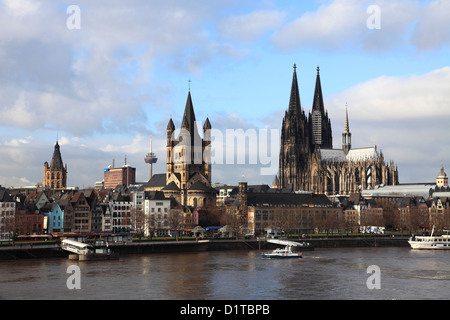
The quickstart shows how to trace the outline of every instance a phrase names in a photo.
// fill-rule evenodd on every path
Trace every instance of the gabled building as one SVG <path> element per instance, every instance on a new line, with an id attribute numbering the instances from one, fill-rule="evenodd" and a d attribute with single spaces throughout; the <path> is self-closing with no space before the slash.
<path id="1" fill-rule="evenodd" d="M 35 205 L 37 209 L 41 209 L 45 204 L 49 202 L 49 200 L 45 192 L 44 191 L 40 191 L 34 190 L 36 191 L 27 193 L 25 200 L 25 204 L 33 204 Z"/>
<path id="2" fill-rule="evenodd" d="M 63 231 L 66 232 L 73 232 L 75 227 L 75 214 L 74 209 L 71 202 L 71 196 L 72 195 L 69 194 L 65 195 L 59 199 L 58 203 L 60 207 L 63 212 Z"/>
<path id="3" fill-rule="evenodd" d="M 108 203 L 109 208 L 104 210 L 111 218 L 111 231 L 114 233 L 125 232 L 129 231 L 133 229 L 131 216 L 132 202 L 131 196 L 128 194 L 124 194 L 120 192 L 111 192 L 105 200 L 106 203 Z"/>
<path id="4" fill-rule="evenodd" d="M 74 215 L 74 232 L 91 232 L 91 208 L 89 203 L 83 192 L 79 191 L 74 194 L 70 200 L 73 209 Z"/>
<path id="5" fill-rule="evenodd" d="M 63 225 L 64 227 L 64 213 L 58 203 L 48 203 L 48 204 L 41 208 L 42 213 L 45 217 L 47 221 L 46 225 L 47 229 L 46 228 L 47 233 L 59 232 L 63 232 L 64 230 Z"/>

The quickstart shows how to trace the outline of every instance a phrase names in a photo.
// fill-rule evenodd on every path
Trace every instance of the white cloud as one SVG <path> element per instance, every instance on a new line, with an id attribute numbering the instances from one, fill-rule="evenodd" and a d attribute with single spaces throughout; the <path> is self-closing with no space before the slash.
<path id="1" fill-rule="evenodd" d="M 69 138 L 65 136 L 64 136 L 60 138 L 58 138 L 58 144 L 61 146 L 67 145 L 71 143 L 70 138 Z"/>
<path id="2" fill-rule="evenodd" d="M 450 22 L 449 18 L 450 6 L 450 2 L 446 0 L 436 0 L 426 7 L 422 8 L 421 13 L 421 17 L 416 26 L 411 37 L 411 42 L 418 48 L 424 50 L 429 50 L 442 47 L 443 46 L 450 46 Z"/>
<path id="3" fill-rule="evenodd" d="M 36 184 L 31 182 L 31 181 L 24 177 L 4 177 L 0 176 L 0 185 L 4 187 L 17 187 L 32 186 Z"/>
<path id="4" fill-rule="evenodd" d="M 112 153 L 117 153 L 119 152 L 125 154 L 132 154 L 143 153 L 144 146 L 147 144 L 149 145 L 149 138 L 144 136 L 138 133 L 135 137 L 130 140 L 120 139 L 120 141 L 116 140 L 114 144 L 108 144 L 105 146 L 100 148 L 100 150 L 105 152 Z"/>
<path id="5" fill-rule="evenodd" d="M 366 19 L 364 7 L 361 1 L 353 0 L 336 0 L 327 5 L 321 5 L 316 12 L 306 12 L 299 18 L 287 24 L 282 28 L 276 32 L 273 39 L 276 47 L 283 50 L 293 50 L 303 46 L 310 46 L 326 49 L 324 50 L 336 49 L 346 45 L 354 37 L 362 33 L 366 27 Z"/>
<path id="6" fill-rule="evenodd" d="M 273 39 L 275 47 L 281 50 L 295 50 L 302 47 L 309 47 L 328 52 L 336 50 L 351 49 L 363 49 L 370 52 L 377 51 L 384 51 L 396 48 L 407 43 L 409 29 L 418 19 L 419 8 L 417 2 L 408 0 L 385 1 L 357 0 L 335 0 L 321 5 L 315 12 L 306 12 L 300 17 L 286 24 L 275 33 Z M 373 4 L 380 9 L 380 29 L 368 29 L 367 22 L 373 13 L 368 13 L 367 8 Z"/>
<path id="7" fill-rule="evenodd" d="M 217 27 L 218 33 L 225 37 L 238 40 L 242 42 L 252 42 L 257 40 L 264 34 L 269 31 L 273 30 L 280 25 L 285 15 L 279 11 L 261 10 L 242 15 L 238 15 L 232 16 L 219 23 Z"/>
<path id="8" fill-rule="evenodd" d="M 13 147 L 17 147 L 22 145 L 29 144 L 30 142 L 31 137 L 27 137 L 29 138 L 16 139 L 12 139 L 8 141 L 3 142 L 3 145 L 6 146 Z"/>
<path id="9" fill-rule="evenodd" d="M 217 56 L 241 58 L 246 53 L 230 44 L 213 40 L 207 25 L 227 2 L 216 2 L 198 1 L 194 4 L 176 0 L 167 2 L 128 1 L 78 1 L 81 15 L 81 30 L 67 30 L 66 20 L 69 16 L 61 3 L 53 2 L 37 3 L 23 0 L 19 2 L 6 1 L 4 6 L 0 6 L 0 29 L 9 31 L 0 34 L 0 78 L 1 114 L 0 125 L 17 126 L 24 129 L 35 130 L 42 127 L 53 128 L 78 136 L 88 136 L 97 132 L 105 133 L 141 130 L 147 126 L 146 113 L 143 109 L 144 104 L 147 109 L 167 103 L 161 102 L 157 89 L 164 85 L 153 74 L 155 59 L 165 64 L 170 71 L 200 74 L 203 66 Z"/>
<path id="10" fill-rule="evenodd" d="M 327 98 L 325 103 L 332 121 L 335 149 L 340 147 L 340 134 L 343 129 L 345 110 L 345 104 L 348 103 L 350 130 L 352 134 L 352 147 L 356 148 L 370 146 L 375 143 L 383 152 L 386 160 L 393 160 L 399 168 L 400 182 L 426 182 L 433 181 L 441 160 L 450 159 L 450 151 L 448 147 L 448 119 L 450 119 L 450 92 L 447 87 L 450 82 L 450 66 L 421 75 L 416 75 L 408 77 L 381 77 L 362 83 L 340 93 Z"/>
<path id="11" fill-rule="evenodd" d="M 408 45 L 408 40 L 410 36 L 410 29 L 421 16 L 421 11 L 417 2 L 409 0 L 383 1 L 374 1 L 374 3 L 380 8 L 381 28 L 372 30 L 365 29 L 361 40 L 362 42 L 361 46 L 366 50 L 370 52 L 384 52 Z"/>
<path id="12" fill-rule="evenodd" d="M 24 0 L 3 0 L 4 4 L 8 12 L 9 13 L 16 16 L 21 16 L 35 14 L 40 6 L 40 3 L 36 1 Z"/>
<path id="13" fill-rule="evenodd" d="M 359 84 L 332 97 L 329 100 L 333 109 L 338 110 L 342 115 L 347 102 L 352 111 L 352 118 L 357 120 L 368 119 L 379 121 L 387 119 L 391 120 L 422 119 L 437 117 L 450 117 L 450 91 L 448 90 L 450 81 L 450 67 L 446 67 L 421 75 L 416 75 L 409 77 L 390 77 L 384 76 Z"/>

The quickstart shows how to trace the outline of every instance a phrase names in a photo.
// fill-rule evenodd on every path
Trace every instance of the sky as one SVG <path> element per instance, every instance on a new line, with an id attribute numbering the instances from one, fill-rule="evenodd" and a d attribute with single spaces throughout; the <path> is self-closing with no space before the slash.
<path id="1" fill-rule="evenodd" d="M 334 148 L 340 148 L 347 104 L 353 148 L 377 145 L 387 161 L 394 161 L 398 168 L 400 183 L 434 182 L 441 167 L 450 168 L 450 142 L 448 126 L 450 118 L 450 1 L 374 0 L 319 0 L 315 1 L 277 0 L 129 0 L 64 1 L 0 0 L 0 186 L 30 186 L 43 181 L 43 163 L 51 160 L 55 142 L 60 143 L 63 162 L 68 165 L 68 186 L 88 187 L 103 179 L 103 170 L 114 162 L 117 168 L 126 162 L 135 168 L 138 182 L 148 181 L 149 170 L 143 159 L 149 150 L 152 133 L 152 150 L 159 157 L 152 173 L 166 173 L 166 126 L 172 116 L 176 128 L 180 127 L 187 96 L 190 89 L 197 121 L 203 121 L 208 117 L 214 130 L 226 137 L 228 132 L 257 133 L 257 140 L 248 144 L 226 144 L 212 168 L 212 182 L 235 184 L 244 179 L 250 184 L 271 184 L 278 168 L 279 134 L 284 113 L 288 106 L 294 65 L 296 63 L 302 109 L 307 113 L 311 112 L 316 74 L 319 65 L 325 107 L 331 120 Z M 249 156 L 255 143 L 258 149 L 256 160 Z M 225 158 L 231 148 L 235 149 L 236 157 Z M 246 153 L 247 159 L 240 163 L 237 155 Z"/>

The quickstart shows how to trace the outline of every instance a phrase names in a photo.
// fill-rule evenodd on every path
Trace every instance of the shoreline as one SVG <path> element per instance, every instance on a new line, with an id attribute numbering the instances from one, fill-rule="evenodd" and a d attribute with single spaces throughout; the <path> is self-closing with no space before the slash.
<path id="1" fill-rule="evenodd" d="M 114 244 L 110 245 L 111 250 L 119 255 L 136 254 L 169 253 L 238 250 L 266 250 L 278 247 L 263 240 L 250 239 L 248 240 L 215 240 L 206 240 L 194 241 L 190 240 L 166 241 L 135 242 L 127 244 Z M 289 239 L 293 241 L 312 243 L 313 248 L 346 248 L 369 247 L 409 247 L 408 238 L 366 237 L 351 237 L 347 238 L 302 239 Z M 60 258 L 68 258 L 69 253 L 61 250 L 58 244 L 41 245 L 37 245 L 21 244 L 23 245 L 8 246 L 0 247 L 0 261 L 31 259 Z"/>

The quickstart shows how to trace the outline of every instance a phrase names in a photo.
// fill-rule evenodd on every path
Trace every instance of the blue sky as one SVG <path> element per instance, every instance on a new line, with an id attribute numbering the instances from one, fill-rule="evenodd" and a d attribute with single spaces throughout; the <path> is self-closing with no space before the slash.
<path id="1" fill-rule="evenodd" d="M 202 121 L 208 116 L 214 128 L 224 131 L 228 129 L 279 129 L 288 104 L 294 62 L 297 66 L 302 108 L 308 113 L 311 109 L 317 68 L 319 64 L 325 104 L 331 118 L 335 148 L 340 148 L 346 102 L 348 106 L 353 147 L 365 147 L 375 143 L 387 159 L 397 163 L 401 182 L 433 182 L 441 166 L 450 167 L 448 128 L 450 116 L 450 22 L 448 18 L 450 2 L 444 0 L 426 1 L 397 0 L 389 1 L 365 0 L 278 1 L 196 0 L 147 1 L 141 0 L 76 1 L 69 3 L 62 1 L 2 0 L 0 4 L 0 158 L 0 186 L 29 186 L 42 181 L 43 163 L 50 160 L 55 140 L 59 140 L 63 159 L 68 165 L 68 185 L 87 187 L 103 179 L 103 169 L 115 159 L 116 165 L 122 165 L 126 155 L 128 163 L 137 168 L 137 180 L 148 180 L 148 169 L 143 159 L 149 148 L 149 135 L 153 132 L 153 150 L 159 157 L 153 173 L 165 173 L 165 128 L 171 115 L 176 126 L 180 126 L 190 79 L 191 92 L 197 119 Z M 260 174 L 261 164 L 243 165 L 224 164 L 213 166 L 213 181 L 234 184 L 244 176 L 251 183 L 272 183 L 273 176 Z M 66 23 L 71 16 L 65 11 L 72 3 L 79 7 L 80 29 L 69 30 Z M 379 7 L 380 29 L 369 29 L 366 22 L 372 15 L 366 11 L 372 5 Z"/>

